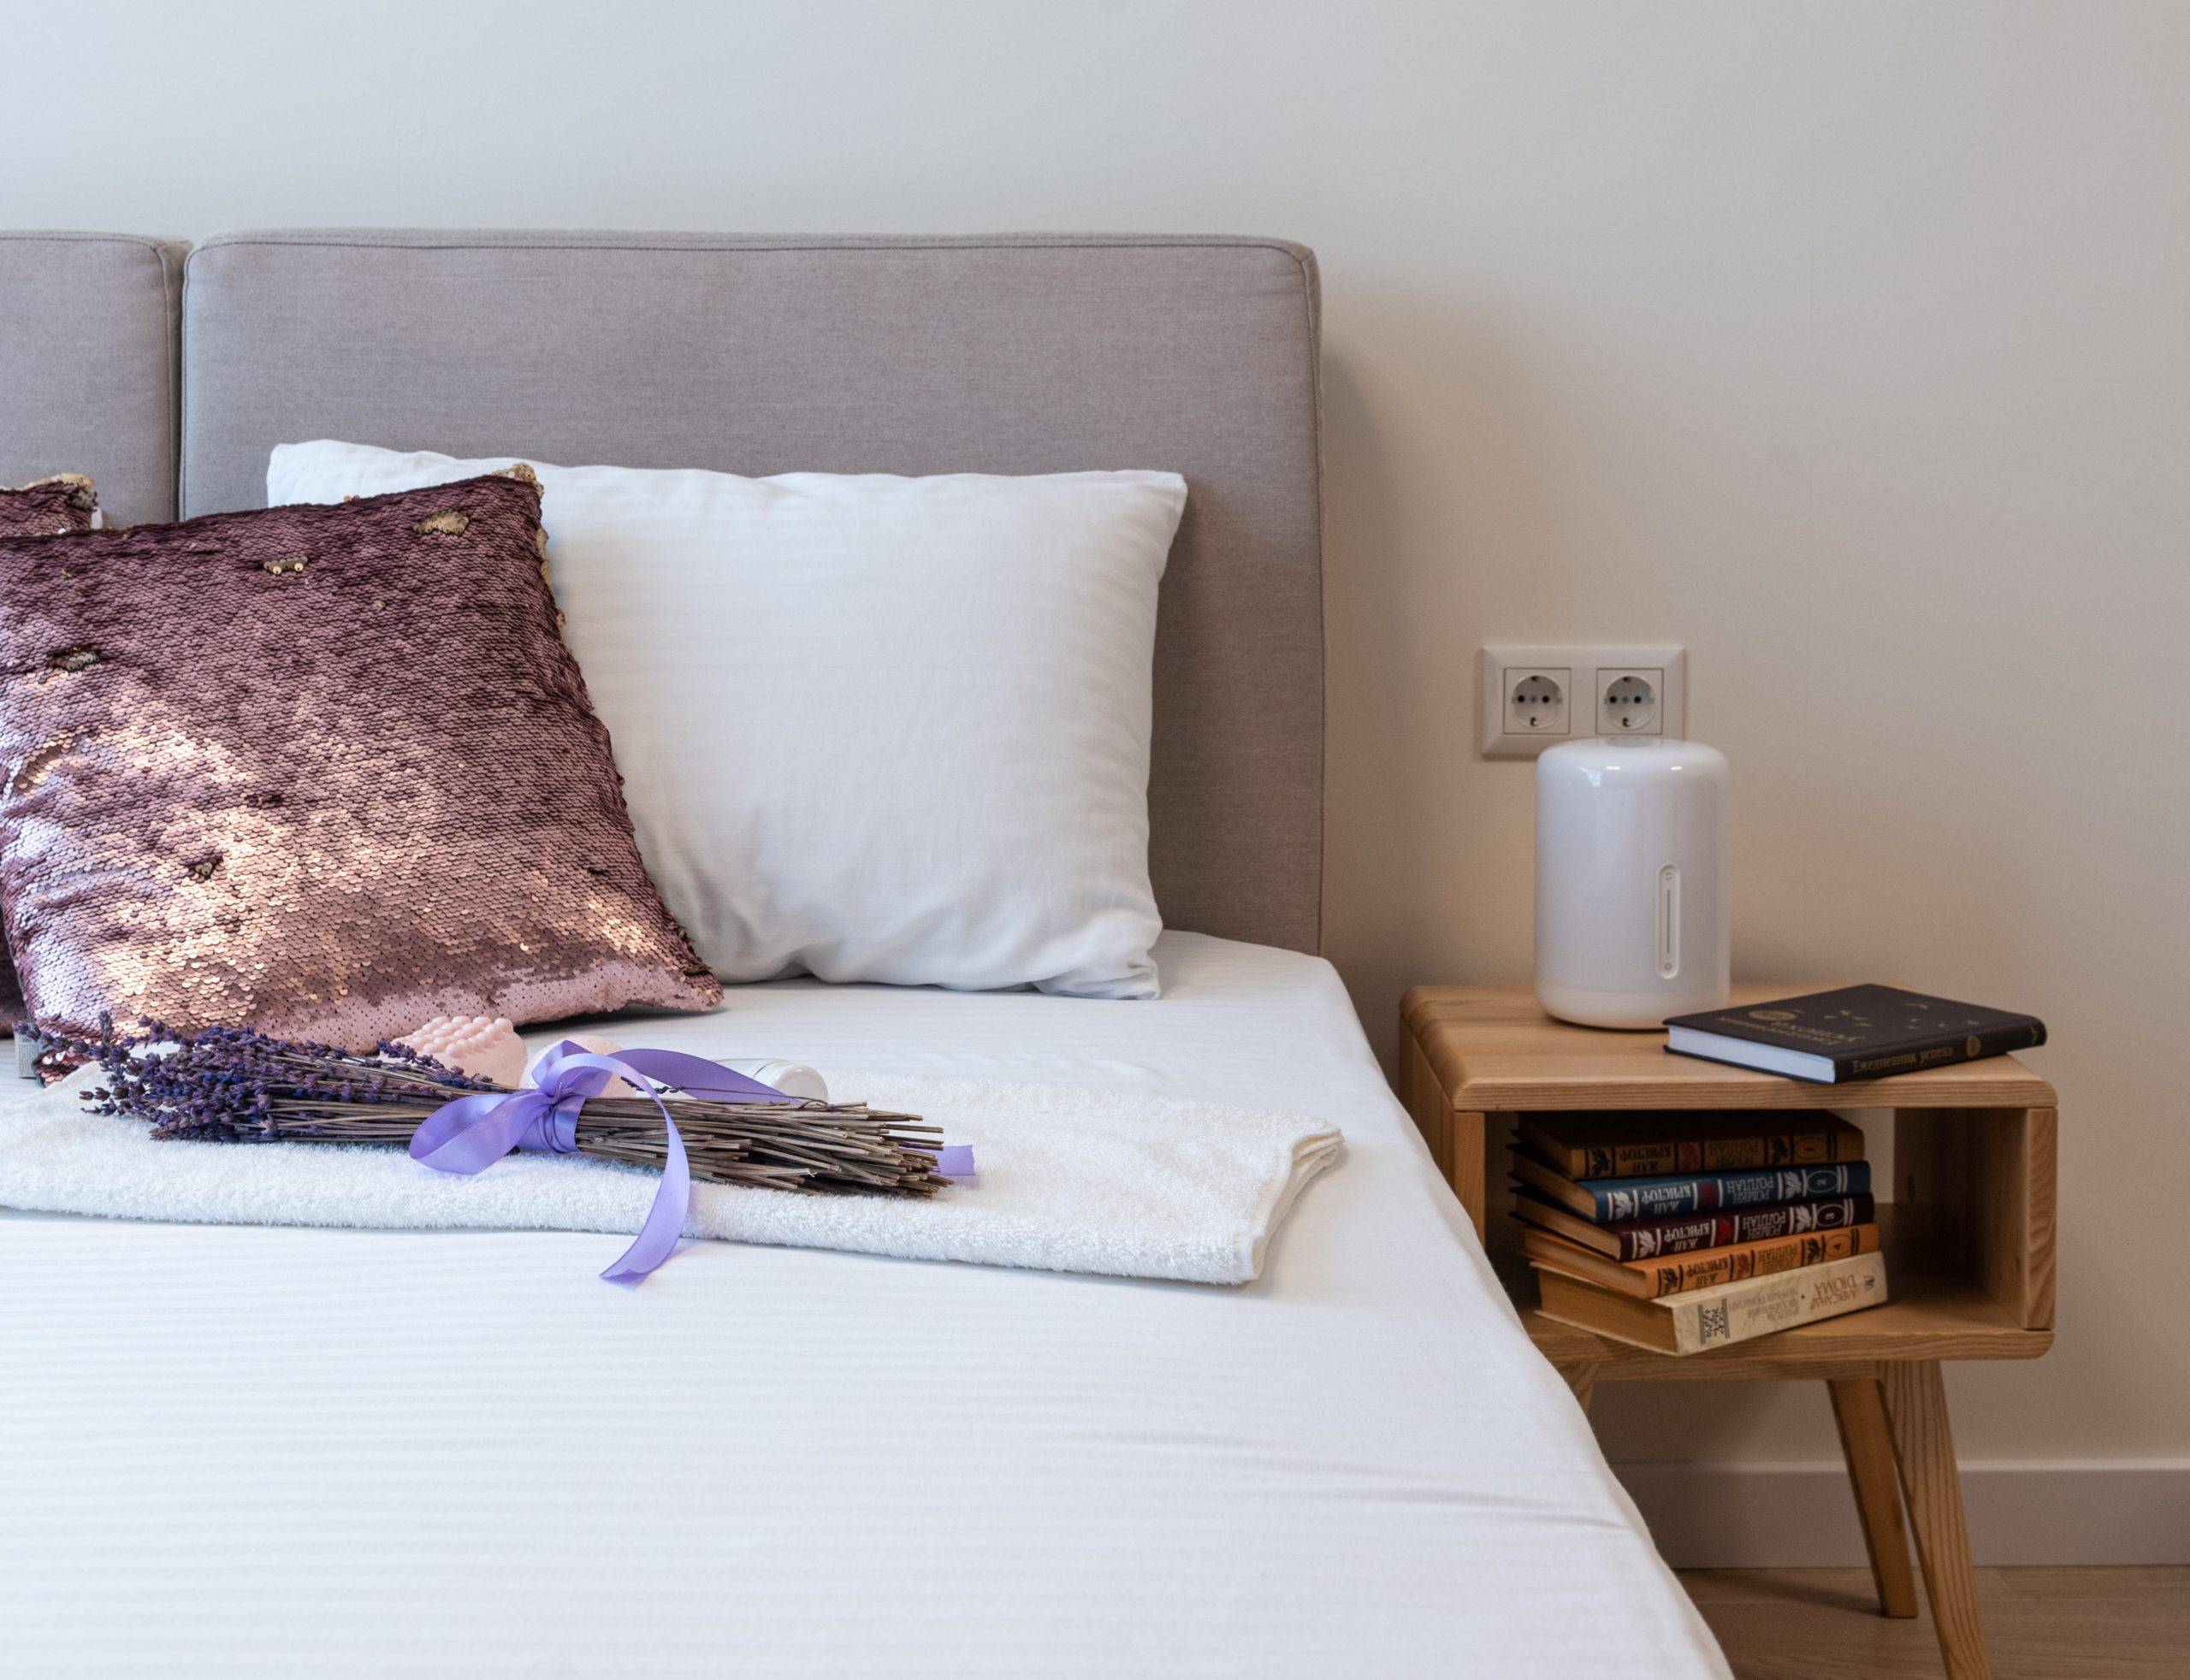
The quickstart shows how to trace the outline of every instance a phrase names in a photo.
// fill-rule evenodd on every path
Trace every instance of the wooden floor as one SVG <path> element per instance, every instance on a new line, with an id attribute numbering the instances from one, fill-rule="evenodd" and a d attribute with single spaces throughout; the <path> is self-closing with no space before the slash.
<path id="1" fill-rule="evenodd" d="M 1995 1680 L 2190 1680 L 2190 1568 L 1994 1568 L 1978 1570 L 1981 1609 Z M 1891 1680 L 1940 1675 L 1938 1654 L 1928 1613 L 1909 1621 L 1879 1616 L 1867 1570 L 1684 1571 L 1679 1577 L 1720 1642 L 1738 1680 Z"/>

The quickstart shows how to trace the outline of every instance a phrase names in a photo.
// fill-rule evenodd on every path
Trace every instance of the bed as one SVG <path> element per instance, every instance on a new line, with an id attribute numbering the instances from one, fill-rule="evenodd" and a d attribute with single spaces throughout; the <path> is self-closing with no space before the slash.
<path id="1" fill-rule="evenodd" d="M 603 1239 L 575 1233 L 268 1230 L 0 1215 L 0 1565 L 6 1661 L 27 1672 L 888 1674 L 1725 1674 L 1712 1640 L 1654 1549 L 1562 1382 L 1532 1350 L 1321 956 L 1321 661 L 1315 267 L 1305 251 L 1266 240 L 767 240 L 673 236 L 317 234 L 230 235 L 189 256 L 154 240 L 0 237 L 0 305 L 27 327 L 0 346 L 1 482 L 73 465 L 139 518 L 255 504 L 271 444 L 299 436 L 730 470 L 1043 470 L 1157 461 L 1186 473 L 1193 493 L 1162 600 L 1151 820 L 1163 996 L 1151 1003 L 787 981 L 737 988 L 718 1014 L 613 1024 L 626 1043 L 809 1061 L 838 1083 L 897 1074 L 1104 1087 L 1316 1113 L 1345 1131 L 1344 1160 L 1302 1192 L 1258 1283 L 1237 1291 L 701 1243 L 634 1293 L 595 1281 Z"/>

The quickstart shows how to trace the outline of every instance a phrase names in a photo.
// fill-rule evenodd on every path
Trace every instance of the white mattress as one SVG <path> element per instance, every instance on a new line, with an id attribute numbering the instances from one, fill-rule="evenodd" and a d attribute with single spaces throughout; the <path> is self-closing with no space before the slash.
<path id="1" fill-rule="evenodd" d="M 1530 1348 L 1416 1133 L 1385 1086 L 1333 970 L 1315 958 L 1171 933 L 1157 947 L 1166 995 L 1153 1003 L 785 983 L 737 990 L 718 1015 L 616 1025 L 624 1043 L 806 1060 L 834 1075 L 887 1071 L 1137 1089 L 1328 1116 L 1347 1133 L 1345 1156 L 1301 1196 L 1258 1284 L 1242 1289 L 1129 1281 L 708 1243 L 691 1245 L 636 1292 L 595 1280 L 618 1239 L 570 1233 L 391 1233 L 149 1225 L 26 1216 L 0 1218 L 0 1670 L 27 1674 L 1081 1675 L 1725 1675 L 1711 1637 L 1660 1560 L 1560 1381 Z"/>

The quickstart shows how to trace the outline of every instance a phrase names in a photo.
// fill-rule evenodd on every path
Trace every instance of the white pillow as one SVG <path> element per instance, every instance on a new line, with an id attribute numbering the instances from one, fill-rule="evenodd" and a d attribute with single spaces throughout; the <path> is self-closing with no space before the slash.
<path id="1" fill-rule="evenodd" d="M 1157 592 L 1187 491 L 1175 473 L 1116 470 L 1016 477 L 790 475 L 756 480 L 708 471 L 555 467 L 532 461 L 543 486 L 550 575 L 572 648 L 611 736 L 643 855 L 669 905 L 719 976 L 736 983 L 807 971 L 823 979 L 1147 998 L 1158 991 L 1151 948 L 1161 927 L 1148 877 L 1146 798 Z M 276 447 L 267 476 L 270 502 L 331 501 L 452 481 L 510 465 L 321 441 Z"/>

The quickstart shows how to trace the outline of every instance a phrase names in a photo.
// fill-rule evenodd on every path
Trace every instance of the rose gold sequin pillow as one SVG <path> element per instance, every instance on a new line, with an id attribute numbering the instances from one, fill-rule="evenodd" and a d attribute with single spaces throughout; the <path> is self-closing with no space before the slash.
<path id="1" fill-rule="evenodd" d="M 71 474 L 46 478 L 18 489 L 0 488 L 0 537 L 65 535 L 91 529 L 98 506 L 92 480 Z M 0 946 L 0 1032 L 9 1032 L 25 1015 L 24 1001 L 16 972 L 4 946 Z"/>
<path id="2" fill-rule="evenodd" d="M 0 540 L 0 892 L 31 1016 L 44 1032 L 77 1034 L 150 1016 L 182 1032 L 227 1023 L 361 1050 L 437 1015 L 490 1014 L 526 1022 L 641 1004 L 704 1009 L 721 995 L 643 872 L 608 744 L 559 628 L 541 563 L 540 489 L 520 472 L 333 506 L 297 506 L 48 541 Z"/>

